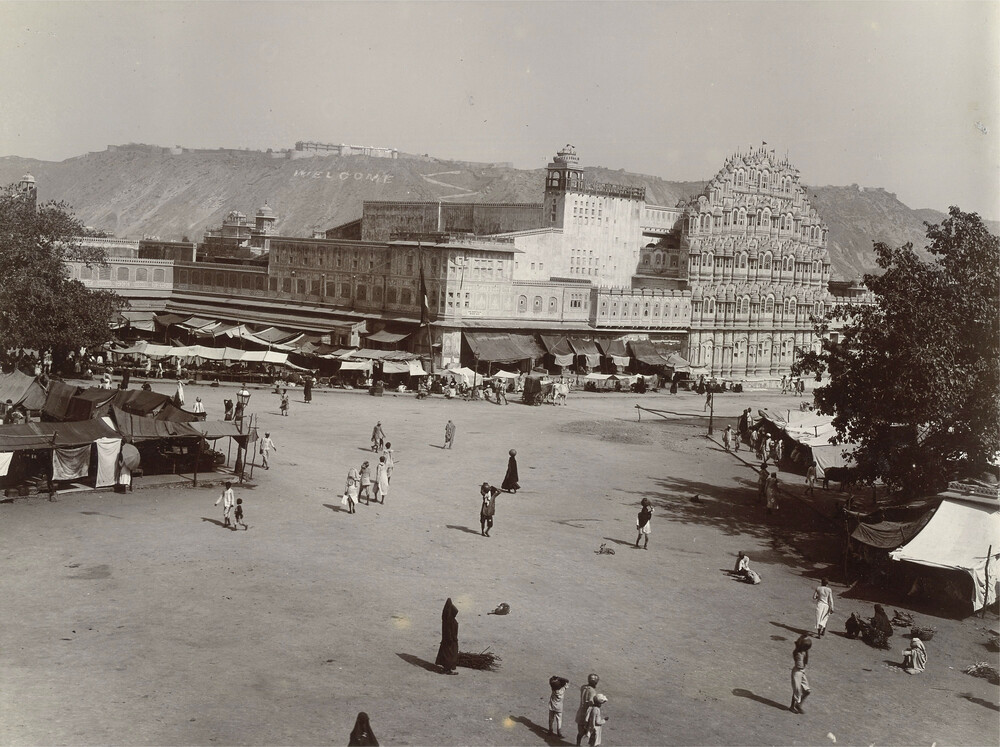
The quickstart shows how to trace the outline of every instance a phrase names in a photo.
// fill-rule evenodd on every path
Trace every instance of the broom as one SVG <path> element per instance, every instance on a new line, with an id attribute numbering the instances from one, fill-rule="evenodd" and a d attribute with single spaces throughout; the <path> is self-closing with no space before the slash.
<path id="1" fill-rule="evenodd" d="M 499 667 L 499 663 L 502 658 L 493 653 L 489 652 L 489 646 L 479 653 L 460 652 L 458 658 L 458 666 L 484 671 L 496 671 Z"/>

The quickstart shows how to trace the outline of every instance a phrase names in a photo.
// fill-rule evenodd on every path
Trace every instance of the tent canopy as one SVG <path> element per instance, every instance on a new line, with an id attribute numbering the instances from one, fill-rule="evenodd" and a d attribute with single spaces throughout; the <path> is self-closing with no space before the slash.
<path id="1" fill-rule="evenodd" d="M 994 499 L 962 497 L 948 491 L 939 507 L 925 527 L 910 541 L 890 554 L 893 560 L 906 561 L 928 566 L 966 572 L 972 577 L 974 589 L 973 609 L 978 610 L 996 601 L 997 559 L 1000 554 L 1000 504 Z"/>
<path id="2" fill-rule="evenodd" d="M 629 342 L 629 346 L 633 356 L 641 363 L 652 366 L 664 366 L 668 365 L 667 360 L 657 351 L 652 342 L 648 340 L 634 340 Z"/>
<path id="3" fill-rule="evenodd" d="M 466 367 L 459 367 L 461 368 L 447 369 L 441 372 L 442 376 L 461 380 L 468 385 L 480 385 L 483 380 L 483 376 Z"/>
<path id="4" fill-rule="evenodd" d="M 46 391 L 34 376 L 28 375 L 18 370 L 0 376 L 0 402 L 6 403 L 9 399 L 15 406 L 20 405 L 29 410 L 38 410 L 45 406 L 46 398 Z"/>
<path id="5" fill-rule="evenodd" d="M 610 357 L 628 358 L 629 355 L 626 349 L 625 342 L 619 339 L 614 340 L 603 340 L 598 342 L 599 347 L 603 352 L 605 356 Z"/>
<path id="6" fill-rule="evenodd" d="M 112 414 L 118 430 L 124 440 L 130 443 L 158 439 L 181 438 L 196 438 L 201 436 L 200 432 L 195 429 L 189 424 L 155 419 L 131 414 L 116 407 L 112 407 Z"/>
<path id="7" fill-rule="evenodd" d="M 478 360 L 492 362 L 512 362 L 530 359 L 536 360 L 544 357 L 544 352 L 531 335 L 510 333 L 483 333 L 464 331 L 463 335 L 470 349 Z"/>
<path id="8" fill-rule="evenodd" d="M 71 399 L 80 389 L 76 386 L 70 385 L 58 380 L 54 380 L 49 383 L 49 388 L 43 411 L 45 415 L 56 420 L 62 420 L 66 418 L 68 412 Z"/>
<path id="9" fill-rule="evenodd" d="M 587 366 L 592 368 L 597 367 L 600 363 L 601 354 L 596 345 L 593 341 L 576 338 L 568 338 L 568 343 L 572 348 L 576 355 L 583 356 Z"/>
<path id="10" fill-rule="evenodd" d="M 397 343 L 409 337 L 409 333 L 393 333 L 385 330 L 381 330 L 367 336 L 366 339 L 369 341 L 381 343 Z"/>
<path id="11" fill-rule="evenodd" d="M 0 426 L 0 451 L 6 452 L 35 449 L 45 449 L 56 447 L 78 446 L 94 442 L 102 438 L 120 438 L 118 434 L 104 418 L 76 422 L 60 423 L 49 423 L 43 422 Z"/>

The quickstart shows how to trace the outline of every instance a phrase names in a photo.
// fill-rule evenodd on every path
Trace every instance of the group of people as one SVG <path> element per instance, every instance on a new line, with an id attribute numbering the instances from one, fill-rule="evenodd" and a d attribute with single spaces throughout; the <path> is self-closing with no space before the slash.
<path id="1" fill-rule="evenodd" d="M 803 396 L 805 392 L 805 381 L 800 377 L 788 377 L 787 375 L 783 375 L 781 381 L 781 393 L 784 394 L 791 392 L 796 396 Z"/>
<path id="2" fill-rule="evenodd" d="M 588 737 L 588 744 L 595 747 L 602 744 L 602 727 L 609 719 L 603 710 L 608 701 L 607 696 L 597 691 L 599 676 L 593 673 L 588 675 L 587 683 L 580 688 L 580 702 L 575 719 L 577 727 L 576 745 L 581 745 L 584 737 Z M 562 725 L 564 706 L 564 699 L 570 680 L 560 676 L 552 676 L 549 680 L 550 689 L 548 723 L 548 734 L 562 738 Z"/>
<path id="3" fill-rule="evenodd" d="M 244 530 L 248 529 L 244 516 L 243 499 L 235 497 L 231 482 L 228 481 L 224 483 L 224 489 L 222 493 L 215 502 L 216 507 L 221 502 L 223 505 L 223 526 L 237 532 L 238 526 L 242 526 Z"/>

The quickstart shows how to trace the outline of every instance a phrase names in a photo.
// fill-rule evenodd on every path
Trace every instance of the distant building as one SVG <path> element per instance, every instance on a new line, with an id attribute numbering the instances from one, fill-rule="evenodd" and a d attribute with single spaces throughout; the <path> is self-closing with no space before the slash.
<path id="1" fill-rule="evenodd" d="M 235 210 L 228 214 L 219 229 L 211 229 L 205 232 L 204 239 L 198 250 L 199 258 L 241 257 L 248 258 L 265 254 L 270 250 L 270 240 L 276 233 L 277 216 L 266 202 L 257 212 L 252 225 L 244 213 Z"/>
<path id="2" fill-rule="evenodd" d="M 372 157 L 397 159 L 398 151 L 393 148 L 374 146 L 361 146 L 355 145 L 322 143 L 310 141 L 299 141 L 295 143 L 295 151 L 315 152 L 324 155 L 335 155 L 339 156 L 360 155 Z"/>

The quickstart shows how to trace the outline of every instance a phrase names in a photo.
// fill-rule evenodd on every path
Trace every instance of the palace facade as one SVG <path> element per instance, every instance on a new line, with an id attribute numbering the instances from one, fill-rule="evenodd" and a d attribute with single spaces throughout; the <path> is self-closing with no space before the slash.
<path id="1" fill-rule="evenodd" d="M 675 351 L 713 375 L 738 380 L 767 382 L 788 373 L 797 353 L 817 345 L 811 319 L 837 303 L 867 301 L 864 291 L 852 285 L 852 298 L 831 292 L 831 276 L 826 227 L 810 205 L 796 170 L 765 148 L 731 156 L 699 197 L 673 207 L 646 204 L 645 188 L 588 182 L 572 146 L 565 147 L 548 164 L 542 203 L 522 204 L 366 202 L 360 219 L 327 231 L 325 239 L 282 236 L 272 232 L 276 217 L 269 208 L 258 213 L 266 228 L 255 232 L 268 248 L 263 257 L 251 262 L 200 252 L 198 262 L 111 258 L 111 271 L 74 268 L 74 275 L 92 286 L 107 285 L 132 298 L 133 309 L 210 315 L 230 321 L 281 324 L 315 332 L 363 323 L 369 334 L 387 331 L 408 339 L 413 352 L 433 353 L 436 367 L 487 360 L 483 340 L 539 334 L 600 342 L 647 339 Z M 430 332 L 416 335 L 424 303 L 430 320 Z M 250 236 L 219 236 L 246 249 Z M 164 301 L 161 281 L 172 289 Z"/>

